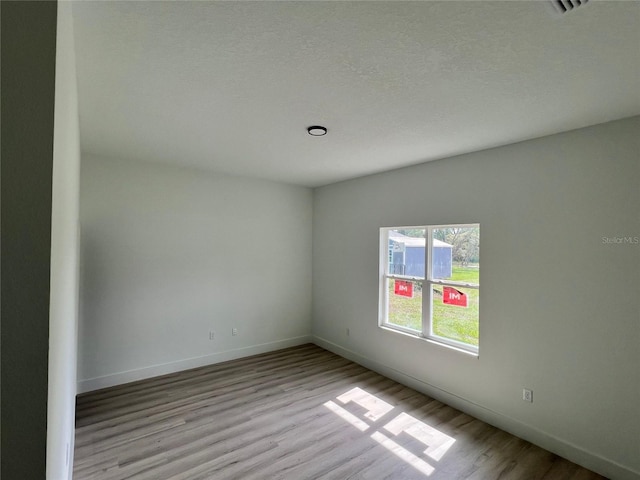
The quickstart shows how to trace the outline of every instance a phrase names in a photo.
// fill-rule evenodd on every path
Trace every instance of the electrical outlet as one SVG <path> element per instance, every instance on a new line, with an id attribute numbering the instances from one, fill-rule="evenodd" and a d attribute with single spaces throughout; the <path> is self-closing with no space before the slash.
<path id="1" fill-rule="evenodd" d="M 237 336 L 238 334 L 238 329 L 236 328 L 232 328 L 232 336 Z"/>
<path id="2" fill-rule="evenodd" d="M 209 340 L 214 340 L 215 338 L 215 333 L 212 329 L 209 333 Z"/>
<path id="3" fill-rule="evenodd" d="M 522 397 L 524 401 L 532 403 L 533 401 L 533 391 L 528 389 L 523 389 Z"/>

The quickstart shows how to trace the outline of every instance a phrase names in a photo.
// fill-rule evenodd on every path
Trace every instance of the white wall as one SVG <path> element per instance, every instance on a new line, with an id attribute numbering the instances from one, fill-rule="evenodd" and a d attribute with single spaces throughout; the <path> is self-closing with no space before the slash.
<path id="1" fill-rule="evenodd" d="M 71 478 L 73 458 L 75 415 L 77 348 L 78 264 L 79 256 L 79 188 L 80 154 L 75 61 L 71 6 L 70 2 L 60 1 L 58 5 L 58 19 L 57 23 L 54 140 L 52 186 L 51 261 L 50 282 L 49 353 L 47 422 L 47 479 L 56 480 Z"/>
<path id="2" fill-rule="evenodd" d="M 637 478 L 640 473 L 640 376 L 637 369 L 640 364 L 640 244 L 603 244 L 603 237 L 640 237 L 640 117 L 620 121 L 327 186 L 314 191 L 313 300 L 313 332 L 319 344 L 372 367 L 613 478 Z M 475 357 L 378 328 L 378 266 L 379 228 L 385 226 L 460 223 L 480 222 L 481 231 L 480 357 Z M 534 404 L 521 401 L 522 387 L 534 389 Z"/>
<path id="3" fill-rule="evenodd" d="M 83 156 L 81 170 L 81 285 L 82 293 L 79 364 L 80 387 L 83 391 L 310 341 L 311 321 L 311 235 L 312 193 L 310 189 L 263 181 L 150 164 Z M 215 330 L 216 340 L 209 340 L 209 330 Z M 231 336 L 232 328 L 238 328 L 238 336 Z"/>

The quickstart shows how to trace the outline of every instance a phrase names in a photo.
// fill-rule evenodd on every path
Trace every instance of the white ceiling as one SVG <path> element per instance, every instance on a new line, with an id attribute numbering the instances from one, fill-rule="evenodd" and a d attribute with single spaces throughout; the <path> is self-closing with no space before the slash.
<path id="1" fill-rule="evenodd" d="M 82 2 L 74 4 L 82 151 L 93 154 L 196 167 L 310 186 L 317 186 L 394 168 L 478 150 L 640 114 L 640 1 L 593 1 L 565 15 L 556 14 L 549 1 L 338 2 L 155 2 Z M 326 137 L 309 137 L 306 126 L 321 123 L 330 130 Z"/>

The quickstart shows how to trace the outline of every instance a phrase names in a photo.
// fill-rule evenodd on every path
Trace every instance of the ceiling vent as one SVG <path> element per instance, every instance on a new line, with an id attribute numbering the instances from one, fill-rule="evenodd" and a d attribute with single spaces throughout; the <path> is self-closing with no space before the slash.
<path id="1" fill-rule="evenodd" d="M 576 9 L 576 8 L 587 4 L 589 0 L 550 0 L 553 5 L 558 12 L 564 14 Z"/>

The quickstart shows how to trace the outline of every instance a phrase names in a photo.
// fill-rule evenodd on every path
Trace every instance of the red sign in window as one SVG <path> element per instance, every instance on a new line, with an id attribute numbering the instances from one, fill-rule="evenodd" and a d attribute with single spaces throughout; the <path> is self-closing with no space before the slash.
<path id="1" fill-rule="evenodd" d="M 443 303 L 445 304 L 466 307 L 468 306 L 468 298 L 466 294 L 454 288 L 445 286 L 443 289 Z"/>
<path id="2" fill-rule="evenodd" d="M 411 298 L 413 297 L 413 283 L 408 281 L 396 280 L 394 288 L 394 293 L 397 295 L 403 296 Z"/>

